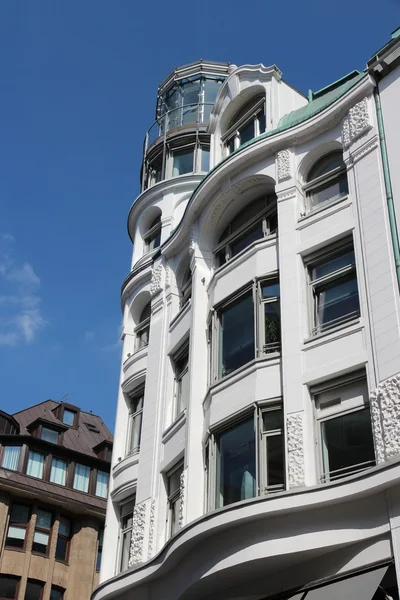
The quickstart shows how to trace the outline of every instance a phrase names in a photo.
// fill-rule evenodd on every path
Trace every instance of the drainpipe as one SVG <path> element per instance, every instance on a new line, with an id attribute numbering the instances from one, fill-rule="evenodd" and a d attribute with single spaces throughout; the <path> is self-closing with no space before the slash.
<path id="1" fill-rule="evenodd" d="M 377 84 L 374 89 L 379 137 L 382 158 L 384 179 L 391 235 L 394 254 L 397 278 L 399 290 L 400 292 L 400 250 L 398 233 L 393 202 L 393 197 L 389 166 L 387 152 L 386 142 L 379 90 Z"/>

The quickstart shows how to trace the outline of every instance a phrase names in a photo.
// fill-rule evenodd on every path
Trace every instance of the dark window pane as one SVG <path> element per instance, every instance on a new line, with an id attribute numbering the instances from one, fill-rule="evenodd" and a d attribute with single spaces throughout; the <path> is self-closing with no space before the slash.
<path id="1" fill-rule="evenodd" d="M 47 553 L 49 538 L 49 534 L 41 531 L 35 531 L 34 536 L 32 548 L 33 551 L 36 552 L 40 553 L 45 554 Z"/>
<path id="2" fill-rule="evenodd" d="M 280 430 L 283 428 L 283 412 L 281 408 L 274 410 L 267 410 L 262 413 L 263 425 L 263 431 L 266 432 Z"/>
<path id="3" fill-rule="evenodd" d="M 368 466 L 375 463 L 375 458 L 370 415 L 370 410 L 367 408 L 362 410 L 347 414 L 322 422 L 322 445 L 324 473 L 333 477 L 343 476 L 354 471 L 356 467 L 361 465 Z"/>
<path id="4" fill-rule="evenodd" d="M 266 281 L 261 284 L 262 298 L 264 299 L 280 297 L 280 287 L 278 282 L 276 281 Z"/>
<path id="5" fill-rule="evenodd" d="M 264 352 L 277 352 L 280 348 L 281 335 L 280 320 L 280 306 L 279 302 L 264 303 L 264 316 L 265 338 L 265 343 Z"/>
<path id="6" fill-rule="evenodd" d="M 193 149 L 178 151 L 173 153 L 173 177 L 187 173 L 193 172 Z"/>
<path id="7" fill-rule="evenodd" d="M 25 595 L 25 599 L 23 600 L 41 600 L 41 593 L 43 589 L 44 585 L 43 583 L 30 581 L 28 579 Z"/>
<path id="8" fill-rule="evenodd" d="M 27 524 L 30 518 L 30 507 L 23 505 L 17 504 L 13 504 L 11 511 L 10 521 L 14 523 Z"/>
<path id="9" fill-rule="evenodd" d="M 237 136 L 233 136 L 228 142 L 229 154 L 232 154 L 235 150 L 235 137 Z"/>
<path id="10" fill-rule="evenodd" d="M 221 507 L 242 500 L 254 497 L 256 493 L 256 472 L 254 419 L 252 418 L 220 434 L 218 441 L 218 451 L 216 498 L 216 506 Z"/>
<path id="11" fill-rule="evenodd" d="M 204 103 L 214 103 L 222 83 L 222 81 L 211 79 L 206 79 L 204 83 Z"/>
<path id="12" fill-rule="evenodd" d="M 209 171 L 210 153 L 210 149 L 206 147 L 202 146 L 201 149 L 201 171 L 203 172 L 207 172 Z"/>
<path id="13" fill-rule="evenodd" d="M 59 536 L 58 537 L 56 547 L 56 551 L 55 555 L 56 559 L 60 560 L 65 561 L 67 557 L 68 541 L 68 540 Z"/>
<path id="14" fill-rule="evenodd" d="M 220 371 L 220 376 L 225 376 L 241 366 L 247 363 L 255 358 L 254 335 L 254 314 L 252 293 L 250 292 L 241 297 L 239 300 L 231 304 L 221 311 L 220 315 L 221 329 L 221 343 L 220 354 L 221 358 Z"/>
<path id="15" fill-rule="evenodd" d="M 284 484 L 284 463 L 283 440 L 283 435 L 273 435 L 267 437 L 267 486 L 282 485 Z"/>
<path id="16" fill-rule="evenodd" d="M 53 587 L 52 586 L 50 596 L 50 600 L 62 600 L 63 598 L 64 590 L 60 589 L 62 588 L 57 588 Z"/>
<path id="17" fill-rule="evenodd" d="M 322 329 L 339 323 L 347 319 L 358 316 L 360 311 L 357 281 L 356 276 L 343 280 L 335 281 L 328 285 L 318 288 L 316 299 L 316 320 L 317 328 Z"/>
<path id="18" fill-rule="evenodd" d="M 56 444 L 58 441 L 58 432 L 49 428 L 45 427 L 42 427 L 41 435 L 41 439 Z"/>
<path id="19" fill-rule="evenodd" d="M 52 520 L 52 515 L 50 512 L 42 510 L 38 510 L 37 512 L 36 523 L 36 527 L 49 530 L 51 528 Z"/>
<path id="20" fill-rule="evenodd" d="M 70 520 L 64 518 L 60 518 L 59 527 L 59 534 L 69 537 L 70 536 L 71 528 L 71 524 Z"/>
<path id="21" fill-rule="evenodd" d="M 252 117 L 246 124 L 239 129 L 240 143 L 240 145 L 242 145 L 255 137 L 254 125 L 254 118 Z"/>
<path id="22" fill-rule="evenodd" d="M 346 174 L 343 174 L 313 189 L 310 193 L 311 204 L 311 208 L 313 208 L 331 200 L 333 200 L 348 194 L 348 183 Z"/>
<path id="23" fill-rule="evenodd" d="M 99 571 L 101 566 L 102 553 L 102 549 L 100 548 L 99 548 L 97 553 L 96 566 L 96 570 Z"/>
<path id="24" fill-rule="evenodd" d="M 124 533 L 122 538 L 121 551 L 121 556 L 120 569 L 121 571 L 125 571 L 128 567 L 129 558 L 130 552 L 131 537 L 132 533 L 131 531 L 127 531 L 129 532 Z"/>
<path id="25" fill-rule="evenodd" d="M 264 211 L 268 206 L 267 197 L 261 197 L 254 201 L 249 204 L 245 207 L 234 217 L 230 223 L 229 227 L 225 230 L 220 239 L 221 242 L 229 233 L 233 233 L 240 228 L 245 225 L 254 217 L 255 217 Z"/>
<path id="26" fill-rule="evenodd" d="M 335 272 L 347 266 L 351 266 L 355 264 L 354 250 L 350 250 L 340 255 L 335 256 L 314 267 L 312 270 L 312 279 L 315 280 Z"/>
<path id="27" fill-rule="evenodd" d="M 4 575 L 0 575 L 0 599 L 7 599 L 14 600 L 16 597 L 18 579 L 10 576 Z"/>
<path id="28" fill-rule="evenodd" d="M 266 120 L 264 111 L 257 115 L 259 126 L 259 130 L 260 134 L 264 133 L 266 129 Z"/>
<path id="29" fill-rule="evenodd" d="M 262 238 L 263 236 L 262 222 L 260 221 L 252 227 L 246 231 L 239 237 L 231 243 L 231 257 L 237 256 L 236 255 L 255 241 Z"/>
<path id="30" fill-rule="evenodd" d="M 327 174 L 333 170 L 339 167 L 345 168 L 344 164 L 343 159 L 342 151 L 336 151 L 325 156 L 316 163 L 312 169 L 311 169 L 307 178 L 307 181 L 312 181 L 312 180 Z"/>

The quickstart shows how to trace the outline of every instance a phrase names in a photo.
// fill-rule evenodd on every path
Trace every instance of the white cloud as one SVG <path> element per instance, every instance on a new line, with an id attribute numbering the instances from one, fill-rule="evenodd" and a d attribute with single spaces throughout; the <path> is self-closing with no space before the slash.
<path id="1" fill-rule="evenodd" d="M 29 344 L 33 342 L 37 334 L 47 323 L 40 310 L 41 298 L 39 294 L 40 279 L 29 262 L 24 262 L 21 266 L 15 257 L 15 240 L 10 234 L 0 233 L 0 276 L 3 293 L 0 297 L 0 306 L 2 310 L 0 322 L 0 346 L 12 347 L 22 343 Z"/>

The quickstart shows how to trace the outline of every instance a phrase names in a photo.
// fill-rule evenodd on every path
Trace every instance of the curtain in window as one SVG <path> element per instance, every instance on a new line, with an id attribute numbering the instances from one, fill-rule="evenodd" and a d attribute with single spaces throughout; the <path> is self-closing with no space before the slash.
<path id="1" fill-rule="evenodd" d="M 32 477 L 42 478 L 43 473 L 43 469 L 44 457 L 41 453 L 30 451 L 29 453 L 27 469 L 27 475 L 34 476 Z"/>
<path id="2" fill-rule="evenodd" d="M 61 459 L 53 458 L 52 463 L 50 477 L 50 481 L 61 485 L 65 485 L 66 479 L 66 461 Z"/>
<path id="3" fill-rule="evenodd" d="M 107 472 L 98 471 L 97 477 L 96 490 L 96 495 L 105 498 L 107 497 L 108 485 L 109 476 Z"/>
<path id="4" fill-rule="evenodd" d="M 19 460 L 20 452 L 20 446 L 9 446 L 4 448 L 2 463 L 2 467 L 15 471 L 17 470 Z"/>
<path id="5" fill-rule="evenodd" d="M 84 465 L 76 464 L 75 468 L 75 472 L 73 488 L 80 491 L 88 492 L 89 484 L 90 468 Z"/>

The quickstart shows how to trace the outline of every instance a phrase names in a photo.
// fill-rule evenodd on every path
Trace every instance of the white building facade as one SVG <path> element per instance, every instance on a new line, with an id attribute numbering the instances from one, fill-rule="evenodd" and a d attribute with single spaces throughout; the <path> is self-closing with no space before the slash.
<path id="1" fill-rule="evenodd" d="M 123 352 L 101 580 L 92 600 L 242 600 L 338 598 L 398 598 L 396 578 L 400 576 L 400 259 L 396 214 L 400 212 L 399 123 L 397 113 L 400 100 L 399 66 L 400 40 L 394 32 L 392 40 L 369 62 L 366 72 L 354 72 L 307 98 L 286 83 L 277 67 L 199 62 L 176 69 L 159 87 L 157 119 L 146 138 L 141 178 L 142 190 L 129 211 L 128 229 L 133 245 L 132 269 L 122 286 Z"/>

